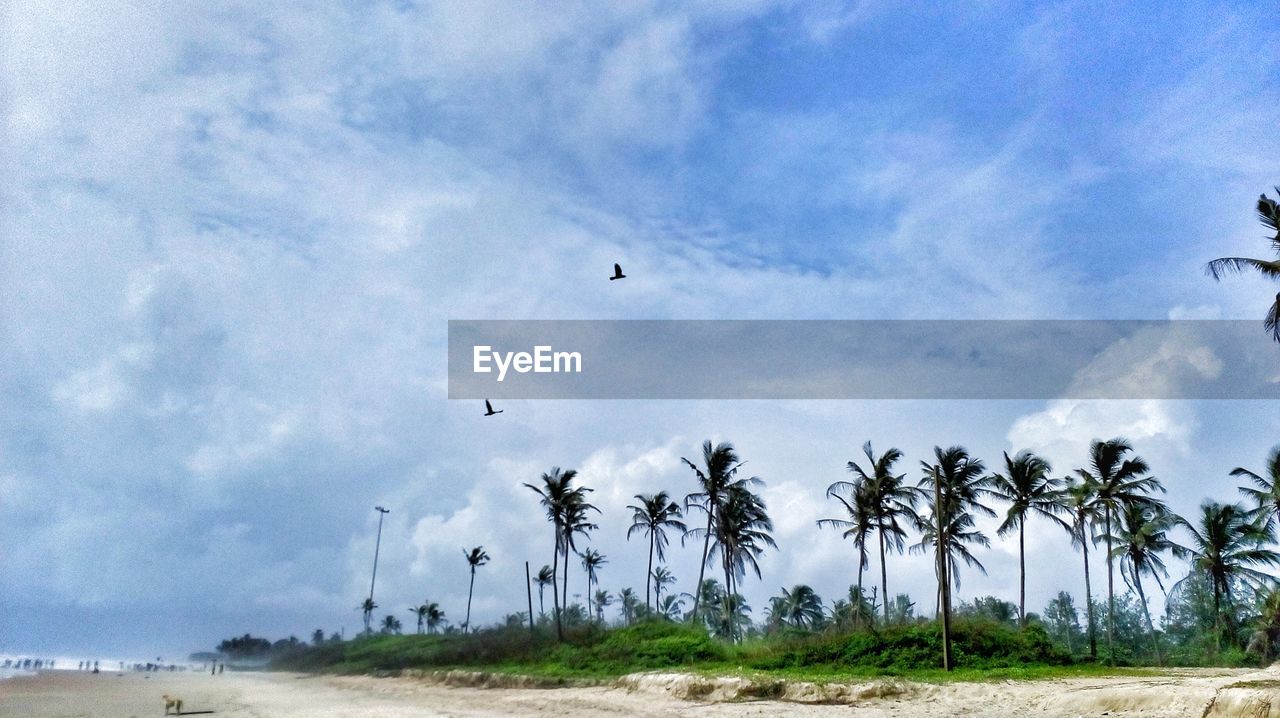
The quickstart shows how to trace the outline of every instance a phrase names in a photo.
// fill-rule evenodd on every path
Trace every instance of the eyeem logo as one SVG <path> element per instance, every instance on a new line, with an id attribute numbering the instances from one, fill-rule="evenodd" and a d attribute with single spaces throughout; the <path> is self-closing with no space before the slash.
<path id="1" fill-rule="evenodd" d="M 582 358 L 579 352 L 553 351 L 551 346 L 538 345 L 533 348 L 533 352 L 495 352 L 489 345 L 475 345 L 473 349 L 473 373 L 491 373 L 495 366 L 498 374 L 497 381 L 502 382 L 508 370 L 513 369 L 519 373 L 581 373 Z"/>

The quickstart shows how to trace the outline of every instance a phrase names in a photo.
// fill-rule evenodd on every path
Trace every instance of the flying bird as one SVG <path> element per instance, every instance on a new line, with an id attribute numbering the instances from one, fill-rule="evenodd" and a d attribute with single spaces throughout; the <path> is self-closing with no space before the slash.
<path id="1" fill-rule="evenodd" d="M 503 410 L 494 410 L 489 400 L 485 399 L 486 412 L 483 416 L 491 416 L 497 414 L 503 413 Z"/>
<path id="2" fill-rule="evenodd" d="M 610 277 L 610 281 L 621 279 L 627 277 L 622 272 L 621 268 L 619 264 L 615 263 L 614 266 L 614 276 Z"/>

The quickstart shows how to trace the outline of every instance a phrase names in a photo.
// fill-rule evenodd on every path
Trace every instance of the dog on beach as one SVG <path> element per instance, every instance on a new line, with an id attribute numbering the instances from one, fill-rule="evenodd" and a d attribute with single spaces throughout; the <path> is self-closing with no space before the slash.
<path id="1" fill-rule="evenodd" d="M 172 708 L 174 712 L 174 715 L 181 715 L 182 713 L 183 702 L 181 698 L 172 697 L 166 694 L 162 696 L 165 704 L 164 715 L 170 715 L 170 709 Z"/>

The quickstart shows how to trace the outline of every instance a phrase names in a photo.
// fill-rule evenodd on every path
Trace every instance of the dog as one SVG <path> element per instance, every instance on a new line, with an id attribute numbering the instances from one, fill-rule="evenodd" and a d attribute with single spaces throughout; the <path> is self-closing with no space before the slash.
<path id="1" fill-rule="evenodd" d="M 182 715 L 183 702 L 182 699 L 166 695 L 161 696 L 165 704 L 164 715 L 170 715 L 170 709 L 172 708 L 174 712 L 173 715 Z"/>

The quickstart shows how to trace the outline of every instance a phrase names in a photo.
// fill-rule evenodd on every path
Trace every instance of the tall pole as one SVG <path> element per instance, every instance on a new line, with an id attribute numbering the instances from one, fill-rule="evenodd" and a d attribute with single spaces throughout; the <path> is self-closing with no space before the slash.
<path id="1" fill-rule="evenodd" d="M 380 538 L 383 520 L 385 514 L 389 513 L 389 510 L 377 505 L 375 508 L 379 513 L 379 522 L 375 547 L 375 553 L 369 598 L 371 603 L 374 595 L 374 587 L 376 580 L 376 575 L 380 545 Z"/>
<path id="2" fill-rule="evenodd" d="M 531 577 L 529 563 L 528 561 L 525 562 L 526 576 L 526 585 L 528 602 L 529 618 L 529 622 L 531 633 L 534 633 L 534 621 L 532 609 Z"/>

